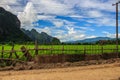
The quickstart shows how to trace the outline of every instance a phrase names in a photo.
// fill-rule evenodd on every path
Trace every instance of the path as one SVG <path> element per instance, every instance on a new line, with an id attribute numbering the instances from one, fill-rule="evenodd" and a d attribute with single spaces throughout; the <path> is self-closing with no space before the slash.
<path id="1" fill-rule="evenodd" d="M 120 80 L 118 79 L 120 76 L 120 63 L 115 63 L 111 64 L 97 65 L 88 66 L 78 67 L 65 68 L 51 69 L 36 70 L 32 70 L 18 71 L 4 71 L 0 72 L 0 80 Z"/>

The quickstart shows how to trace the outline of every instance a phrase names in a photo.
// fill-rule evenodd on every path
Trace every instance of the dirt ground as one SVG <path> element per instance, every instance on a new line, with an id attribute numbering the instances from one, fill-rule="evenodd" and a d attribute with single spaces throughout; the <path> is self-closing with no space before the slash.
<path id="1" fill-rule="evenodd" d="M 1 71 L 0 74 L 0 80 L 120 80 L 120 63 L 113 63 L 111 64 L 94 65 L 86 66 L 74 67 L 64 68 L 48 69 L 32 70 L 14 71 Z"/>

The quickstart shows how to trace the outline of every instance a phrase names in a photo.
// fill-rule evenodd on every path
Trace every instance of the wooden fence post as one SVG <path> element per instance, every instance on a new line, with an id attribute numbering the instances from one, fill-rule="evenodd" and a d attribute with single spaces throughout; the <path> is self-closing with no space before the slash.
<path id="1" fill-rule="evenodd" d="M 17 59 L 19 59 L 19 57 L 16 52 L 14 52 Z"/>
<path id="2" fill-rule="evenodd" d="M 83 52 L 84 50 L 84 60 L 86 60 L 86 48 L 85 46 Z"/>
<path id="3" fill-rule="evenodd" d="M 51 45 L 51 49 L 50 50 L 52 55 L 53 51 L 53 45 Z"/>
<path id="4" fill-rule="evenodd" d="M 38 43 L 36 39 L 35 44 L 35 55 L 38 55 Z"/>
<path id="5" fill-rule="evenodd" d="M 3 53 L 4 55 L 4 46 L 2 44 L 2 48 L 1 57 L 2 59 L 4 57 Z"/>
<path id="6" fill-rule="evenodd" d="M 9 58 L 13 57 L 12 56 L 13 51 L 14 53 L 14 45 L 13 43 L 12 48 L 10 52 Z"/>
<path id="7" fill-rule="evenodd" d="M 66 59 L 66 57 L 64 53 L 64 46 L 63 44 L 62 51 L 62 63 L 64 63 Z"/>
<path id="8" fill-rule="evenodd" d="M 84 47 L 84 56 L 86 53 L 86 47 Z"/>
<path id="9" fill-rule="evenodd" d="M 103 50 L 103 46 L 101 46 L 101 53 L 103 54 L 104 53 Z"/>
<path id="10" fill-rule="evenodd" d="M 64 54 L 64 46 L 63 44 L 62 50 L 62 54 Z"/>

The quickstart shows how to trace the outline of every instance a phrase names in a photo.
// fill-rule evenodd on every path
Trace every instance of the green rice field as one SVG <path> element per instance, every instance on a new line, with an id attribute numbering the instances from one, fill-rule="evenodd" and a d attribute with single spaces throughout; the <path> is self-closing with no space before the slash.
<path id="1" fill-rule="evenodd" d="M 60 53 L 65 54 L 79 54 L 83 53 L 90 54 L 101 54 L 102 52 L 105 53 L 115 52 L 116 46 L 117 45 L 102 45 L 104 46 L 96 45 L 39 45 L 39 47 L 37 47 L 41 50 L 39 50 L 39 54 L 62 54 Z M 16 44 L 14 47 L 14 50 L 20 50 L 21 47 L 24 46 L 28 49 L 34 49 L 35 47 L 35 45 L 20 45 Z M 8 45 L 4 45 L 4 50 L 11 50 L 12 48 L 12 46 Z M 0 52 L 2 49 L 2 45 L 0 45 Z M 34 51 L 32 50 L 29 51 L 32 53 L 34 53 Z M 120 45 L 119 46 L 120 48 Z"/>
<path id="2" fill-rule="evenodd" d="M 104 46 L 98 45 L 39 45 L 38 48 L 39 49 L 38 52 L 39 55 L 44 55 L 59 54 L 99 54 L 108 53 L 112 53 L 116 52 L 116 45 L 102 45 Z M 17 55 L 23 59 L 23 53 L 22 53 L 20 48 L 23 46 L 25 46 L 29 51 L 32 56 L 35 56 L 35 45 L 20 45 L 16 44 L 15 46 L 14 44 L 14 50 L 16 51 Z M 0 58 L 2 55 L 2 51 L 5 51 L 3 52 L 4 58 L 8 58 L 8 57 L 10 54 L 10 52 L 12 48 L 12 46 L 5 44 L 7 45 L 0 45 Z M 13 52 L 12 57 L 13 58 L 15 58 L 15 54 Z M 4 50 L 1 49 L 4 47 Z M 119 46 L 120 48 L 120 45 Z M 120 53 L 120 50 L 119 51 Z"/>

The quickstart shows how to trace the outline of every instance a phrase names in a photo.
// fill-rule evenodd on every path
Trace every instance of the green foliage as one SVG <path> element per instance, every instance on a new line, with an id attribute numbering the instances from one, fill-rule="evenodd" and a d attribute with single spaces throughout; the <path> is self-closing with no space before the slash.
<path id="1" fill-rule="evenodd" d="M 60 44 L 60 40 L 54 37 L 52 40 L 52 44 L 56 44 L 56 45 Z"/>
<path id="2" fill-rule="evenodd" d="M 48 54 L 46 55 L 57 54 L 84 54 L 84 52 L 87 54 L 101 54 L 102 52 L 101 48 L 102 49 L 103 46 L 103 53 L 110 53 L 115 52 L 116 46 L 117 45 L 102 45 L 104 46 L 98 45 L 39 45 L 39 49 L 42 49 L 38 51 L 39 55 Z M 30 44 L 28 45 L 29 44 L 25 45 L 15 44 L 14 46 L 14 50 L 20 50 L 21 47 L 24 46 L 28 49 L 34 49 L 35 47 L 36 46 L 32 44 L 31 46 Z M 5 46 L 4 44 L 4 50 L 11 50 L 12 49 L 12 45 L 10 45 L 6 44 Z M 28 52 L 30 52 L 33 57 L 35 55 L 35 51 L 31 50 Z M 18 52 L 16 53 L 20 56 L 23 56 L 23 53 L 22 52 Z M 7 57 L 9 56 L 9 53 L 4 53 L 4 56 Z M 0 52 L 2 49 L 2 44 L 0 47 Z M 20 58 L 25 60 L 25 58 L 24 57 Z M 1 57 L 1 53 L 0 55 Z M 120 48 L 120 45 L 119 46 Z M 120 50 L 119 51 L 120 53 Z"/>
<path id="3" fill-rule="evenodd" d="M 20 22 L 16 15 L 12 14 L 12 13 L 7 11 L 1 7 L 0 8 L 0 42 L 20 42 L 31 41 L 31 39 L 20 30 Z"/>
<path id="4" fill-rule="evenodd" d="M 31 31 L 23 29 L 21 29 L 24 33 L 28 35 L 33 41 L 37 40 L 39 44 L 45 44 L 43 45 L 54 44 L 60 44 L 60 40 L 58 38 L 54 37 L 51 36 L 44 32 L 38 33 L 40 32 L 38 32 L 34 29 L 31 30 Z"/>

